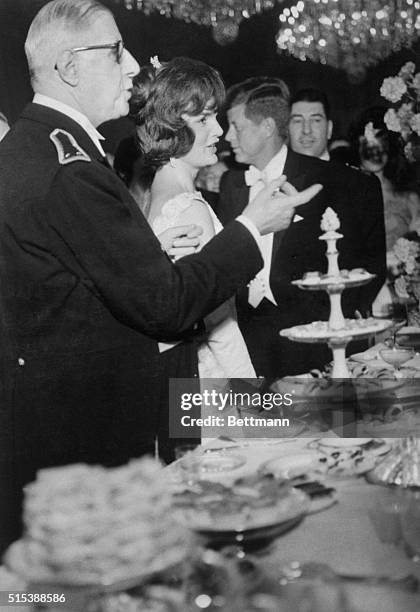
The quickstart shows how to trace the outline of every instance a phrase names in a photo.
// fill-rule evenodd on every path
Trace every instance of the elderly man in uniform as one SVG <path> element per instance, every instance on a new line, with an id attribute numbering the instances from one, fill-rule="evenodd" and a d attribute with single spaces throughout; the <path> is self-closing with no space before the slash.
<path id="1" fill-rule="evenodd" d="M 54 0 L 42 8 L 30 26 L 25 46 L 35 97 L 0 146 L 0 304 L 2 389 L 0 435 L 0 549 L 19 535 L 21 489 L 41 467 L 83 462 L 117 465 L 154 450 L 160 396 L 158 339 L 183 338 L 203 316 L 224 301 L 255 275 L 263 263 L 258 245 L 260 234 L 287 226 L 294 207 L 308 200 L 320 189 L 319 185 L 299 194 L 283 180 L 272 183 L 244 212 L 199 252 L 172 264 L 119 177 L 107 166 L 97 125 L 127 114 L 133 79 L 140 67 L 123 45 L 120 33 L 110 11 L 95 0 Z M 189 227 L 174 230 L 162 238 L 164 244 L 183 246 Z M 276 191 L 280 184 L 285 194 Z"/>

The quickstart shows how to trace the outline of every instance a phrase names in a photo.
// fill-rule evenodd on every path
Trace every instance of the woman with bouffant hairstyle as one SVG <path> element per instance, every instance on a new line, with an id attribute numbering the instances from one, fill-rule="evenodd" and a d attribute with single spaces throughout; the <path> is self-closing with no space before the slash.
<path id="1" fill-rule="evenodd" d="M 131 111 L 135 118 L 140 146 L 146 163 L 157 169 L 174 157 L 181 157 L 190 151 L 196 135 L 183 116 L 198 117 L 204 110 L 211 99 L 212 110 L 219 109 L 224 100 L 224 86 L 218 71 L 201 62 L 187 58 L 176 58 L 163 66 L 149 65 L 142 67 L 134 82 L 133 96 L 130 102 Z"/>
<path id="2" fill-rule="evenodd" d="M 224 99 L 224 86 L 220 76 L 216 70 L 200 61 L 180 57 L 160 65 L 154 57 L 152 65 L 143 67 L 135 81 L 132 102 L 132 113 L 135 117 L 139 142 L 144 162 L 156 171 L 151 188 L 151 200 L 148 219 L 156 235 L 172 226 L 196 224 L 203 228 L 202 245 L 212 238 L 221 228 L 221 224 L 200 193 L 194 189 L 194 181 L 199 169 L 217 162 L 216 145 L 223 132 L 216 118 L 217 111 Z M 206 333 L 198 348 L 198 364 L 200 378 L 254 377 L 255 373 L 244 341 L 237 324 L 233 302 L 226 302 L 205 319 Z M 168 360 L 176 343 L 161 344 L 160 349 L 168 353 Z"/>

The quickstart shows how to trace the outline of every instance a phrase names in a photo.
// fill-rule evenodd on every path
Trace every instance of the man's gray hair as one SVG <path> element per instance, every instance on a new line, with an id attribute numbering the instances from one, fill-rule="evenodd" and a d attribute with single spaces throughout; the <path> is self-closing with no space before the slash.
<path id="1" fill-rule="evenodd" d="M 78 32 L 87 30 L 92 24 L 95 16 L 100 12 L 110 14 L 109 9 L 96 0 L 53 0 L 41 8 L 30 25 L 25 44 L 25 49 L 32 83 L 36 81 L 45 69 L 51 68 L 56 56 L 57 49 Z"/>

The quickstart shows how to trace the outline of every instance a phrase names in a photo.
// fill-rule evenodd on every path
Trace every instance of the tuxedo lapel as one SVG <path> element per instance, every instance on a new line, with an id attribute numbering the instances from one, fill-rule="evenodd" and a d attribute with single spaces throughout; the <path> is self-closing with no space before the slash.
<path id="1" fill-rule="evenodd" d="M 244 173 L 240 173 L 242 174 L 238 174 L 237 181 L 235 181 L 232 192 L 232 198 L 233 206 L 235 210 L 236 216 L 242 213 L 244 209 L 247 205 L 249 200 L 249 193 L 250 189 L 245 183 L 244 177 Z"/>
<path id="2" fill-rule="evenodd" d="M 299 172 L 299 164 L 297 159 L 289 148 L 288 151 L 284 168 L 283 173 L 287 178 L 287 181 L 293 185 L 296 189 L 300 190 L 305 183 L 305 172 Z M 293 221 L 291 221 L 289 227 L 285 229 L 274 233 L 272 253 L 272 264 L 275 259 L 281 244 L 286 234 L 291 228 Z"/>
<path id="3" fill-rule="evenodd" d="M 288 149 L 284 170 L 284 174 L 286 175 L 288 182 L 292 184 L 297 190 L 301 190 L 305 184 L 306 175 L 305 170 L 302 166 L 298 157 L 294 153 L 294 152 Z"/>

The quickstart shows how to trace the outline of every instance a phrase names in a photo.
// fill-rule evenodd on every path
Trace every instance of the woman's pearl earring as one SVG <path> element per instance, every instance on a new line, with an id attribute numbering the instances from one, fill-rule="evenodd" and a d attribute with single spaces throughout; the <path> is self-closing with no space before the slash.
<path id="1" fill-rule="evenodd" d="M 172 157 L 170 157 L 169 162 L 171 167 L 174 168 L 176 167 L 176 158 Z"/>

